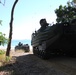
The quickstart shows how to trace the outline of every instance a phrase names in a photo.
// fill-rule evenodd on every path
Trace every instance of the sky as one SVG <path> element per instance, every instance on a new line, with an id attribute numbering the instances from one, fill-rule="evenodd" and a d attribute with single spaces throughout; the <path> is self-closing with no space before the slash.
<path id="1" fill-rule="evenodd" d="M 67 4 L 67 1 L 70 1 L 68 0 L 19 0 L 15 8 L 14 13 L 13 29 L 13 34 L 12 39 L 15 40 L 21 40 L 25 39 L 27 40 L 31 40 L 31 35 L 34 31 L 39 29 L 40 28 L 40 24 L 39 23 L 40 19 L 45 18 L 46 18 L 47 22 L 50 23 L 54 23 L 52 22 L 56 23 L 56 18 L 55 9 L 57 8 L 61 5 L 63 5 L 63 6 Z M 9 31 L 9 27 L 11 12 L 12 7 L 15 0 L 6 0 L 4 7 L 1 3 L 0 6 L 0 20 L 2 20 L 2 26 L 0 26 L 0 31 L 1 31 L 6 34 L 6 37 L 8 37 Z M 5 0 L 1 0 L 3 4 L 4 1 Z"/>

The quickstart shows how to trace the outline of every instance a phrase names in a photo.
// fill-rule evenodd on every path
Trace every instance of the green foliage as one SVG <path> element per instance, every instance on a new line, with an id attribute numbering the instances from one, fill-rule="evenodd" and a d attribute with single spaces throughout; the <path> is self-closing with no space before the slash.
<path id="1" fill-rule="evenodd" d="M 76 3 L 76 0 L 73 0 L 74 3 Z"/>
<path id="2" fill-rule="evenodd" d="M 6 56 L 6 62 L 9 62 L 11 60 L 10 56 Z"/>
<path id="3" fill-rule="evenodd" d="M 2 20 L 0 20 L 0 25 L 2 25 Z"/>
<path id="4" fill-rule="evenodd" d="M 57 20 L 58 23 L 65 22 L 70 22 L 71 20 L 76 18 L 76 8 L 74 8 L 68 1 L 67 6 L 66 5 L 64 6 L 60 5 L 59 8 L 56 9 L 55 12 L 57 16 L 56 22 Z"/>
<path id="5" fill-rule="evenodd" d="M 1 31 L 0 34 L 0 45 L 3 45 L 4 47 L 4 44 L 7 44 L 8 40 L 5 36 L 5 33 L 4 35 Z"/>
<path id="6" fill-rule="evenodd" d="M 4 50 L 0 50 L 0 55 L 5 54 L 5 51 Z"/>
<path id="7" fill-rule="evenodd" d="M 3 61 L 8 62 L 12 59 L 10 58 L 12 57 L 8 56 L 3 57 L 5 56 L 0 56 L 0 60 L 5 60 Z M 0 55 L 5 55 L 6 53 L 6 51 L 2 50 L 0 50 Z"/>
<path id="8" fill-rule="evenodd" d="M 3 45 L 8 43 L 8 39 L 4 36 L 6 35 L 1 32 L 0 33 L 0 45 L 1 45 L 5 46 Z M 0 25 L 2 25 L 2 20 L 0 20 Z"/>

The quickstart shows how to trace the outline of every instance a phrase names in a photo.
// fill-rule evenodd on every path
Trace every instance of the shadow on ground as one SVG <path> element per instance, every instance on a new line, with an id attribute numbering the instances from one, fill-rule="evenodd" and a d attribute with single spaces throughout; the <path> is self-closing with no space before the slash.
<path id="1" fill-rule="evenodd" d="M 28 54 L 26 55 L 16 57 L 16 61 L 14 63 L 8 64 L 2 67 L 0 67 L 0 72 L 4 71 L 5 72 L 10 72 L 10 74 L 5 74 L 8 75 L 68 75 L 63 73 L 64 72 L 61 72 L 54 68 L 55 66 L 56 68 L 55 64 L 59 65 L 57 64 L 62 62 L 61 61 L 65 58 L 67 57 L 65 56 L 53 56 L 49 58 L 51 59 L 47 60 L 43 60 L 37 57 L 32 54 Z"/>
<path id="2" fill-rule="evenodd" d="M 4 72 L 8 71 L 6 72 L 11 72 L 11 75 L 37 75 L 41 74 L 42 75 L 46 75 L 46 74 L 48 70 L 49 69 L 44 66 L 46 65 L 41 62 L 42 60 L 32 54 L 27 54 L 29 55 L 25 55 L 16 57 L 16 62 L 11 64 L 6 65 L 2 67 L 0 67 L 0 71 L 6 71 Z"/>

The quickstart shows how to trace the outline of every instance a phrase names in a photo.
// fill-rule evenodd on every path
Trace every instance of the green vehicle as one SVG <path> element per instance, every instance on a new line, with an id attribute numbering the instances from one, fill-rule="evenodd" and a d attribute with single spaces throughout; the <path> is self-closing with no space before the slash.
<path id="1" fill-rule="evenodd" d="M 76 54 L 76 19 L 72 20 L 69 24 L 69 22 L 62 23 L 58 23 L 51 25 L 53 26 L 49 26 L 49 25 L 46 21 L 46 19 L 41 19 L 40 21 L 41 27 L 37 32 L 36 30 L 33 34 L 32 32 L 31 44 L 33 48 L 33 51 L 34 55 L 35 55 L 43 59 L 49 58 L 51 56 L 49 55 L 53 55 L 62 54 L 60 55 L 68 54 L 72 55 Z"/>

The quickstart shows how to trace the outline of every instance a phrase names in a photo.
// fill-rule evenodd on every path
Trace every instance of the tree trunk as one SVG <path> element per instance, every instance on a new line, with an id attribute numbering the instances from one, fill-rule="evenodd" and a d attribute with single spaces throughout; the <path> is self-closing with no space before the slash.
<path id="1" fill-rule="evenodd" d="M 11 12 L 11 16 L 10 25 L 9 35 L 9 39 L 7 47 L 6 56 L 9 56 L 10 54 L 11 44 L 12 36 L 13 24 L 13 20 L 14 10 L 16 5 L 18 1 L 19 0 L 15 0 L 15 1 L 12 8 Z"/>

